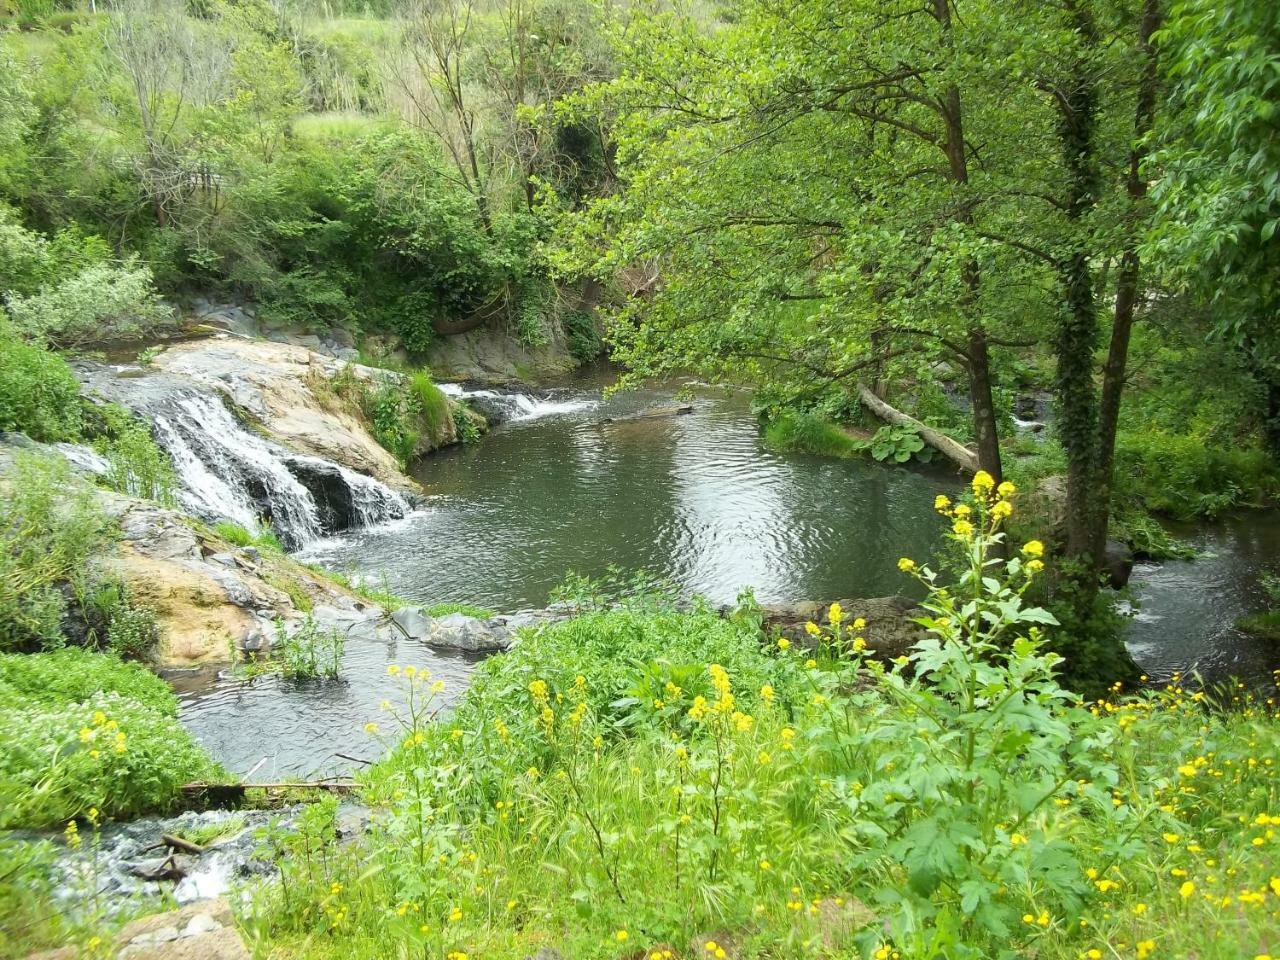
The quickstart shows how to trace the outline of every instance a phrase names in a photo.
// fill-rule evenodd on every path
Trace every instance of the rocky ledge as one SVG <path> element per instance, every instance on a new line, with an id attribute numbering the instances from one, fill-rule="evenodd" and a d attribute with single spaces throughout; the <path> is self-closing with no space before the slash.
<path id="1" fill-rule="evenodd" d="M 179 909 L 138 919 L 123 927 L 105 954 L 98 948 L 92 955 L 99 956 L 106 955 L 121 960 L 249 960 L 251 955 L 235 926 L 230 906 L 223 898 L 193 903 Z M 83 955 L 77 948 L 66 947 L 32 955 L 27 960 L 70 960 Z"/>

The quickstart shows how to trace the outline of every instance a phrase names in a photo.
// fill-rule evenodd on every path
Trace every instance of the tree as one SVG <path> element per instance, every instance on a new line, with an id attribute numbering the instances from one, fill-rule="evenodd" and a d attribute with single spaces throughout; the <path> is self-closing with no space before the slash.
<path id="1" fill-rule="evenodd" d="M 1151 165 L 1158 219 L 1146 250 L 1171 286 L 1200 296 L 1212 305 L 1217 339 L 1245 356 L 1268 399 L 1266 414 L 1272 447 L 1280 451 L 1280 331 L 1275 322 L 1280 302 L 1280 154 L 1275 128 L 1280 111 L 1280 6 L 1249 0 L 1182 0 L 1171 5 L 1166 26 L 1156 36 L 1173 96 L 1158 128 L 1158 147 Z"/>

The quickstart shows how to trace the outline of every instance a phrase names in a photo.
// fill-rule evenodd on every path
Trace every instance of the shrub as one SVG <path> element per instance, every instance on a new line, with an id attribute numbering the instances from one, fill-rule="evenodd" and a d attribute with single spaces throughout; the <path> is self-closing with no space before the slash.
<path id="1" fill-rule="evenodd" d="M 860 449 L 859 441 L 836 425 L 818 414 L 783 410 L 778 412 L 766 423 L 763 434 L 766 445 L 776 450 L 793 451 L 830 456 L 851 456 Z"/>
<path id="2" fill-rule="evenodd" d="M 591 312 L 583 310 L 571 310 L 564 313 L 561 322 L 566 339 L 566 345 L 570 355 L 581 363 L 588 363 L 600 356 L 604 349 L 604 345 Z"/>
<path id="3" fill-rule="evenodd" d="M 82 421 L 78 381 L 64 359 L 37 344 L 21 340 L 7 323 L 0 322 L 0 430 L 21 432 L 36 440 L 47 442 L 72 441 L 79 437 Z"/>
<path id="4" fill-rule="evenodd" d="M 338 629 L 322 629 L 309 614 L 303 621 L 290 630 L 282 620 L 275 623 L 276 641 L 273 647 L 273 655 L 278 658 L 281 674 L 286 677 L 297 679 L 324 678 L 334 679 L 339 676 L 342 656 L 345 648 L 345 637 Z"/>
<path id="5" fill-rule="evenodd" d="M 165 506 L 176 505 L 177 475 L 167 453 L 154 441 L 149 427 L 121 408 L 111 405 L 102 410 L 106 429 L 94 442 L 94 447 L 107 461 L 108 469 L 101 481 L 111 489 L 129 496 L 151 500 Z"/>
<path id="6" fill-rule="evenodd" d="M 1208 445 L 1200 437 L 1150 430 L 1140 433 L 1123 433 L 1116 446 L 1117 495 L 1134 499 L 1147 509 L 1177 517 L 1214 516 L 1234 506 L 1251 503 L 1256 504 L 1275 493 L 1280 480 L 1275 463 L 1264 450 L 1246 446 L 1220 447 Z"/>
<path id="7" fill-rule="evenodd" d="M 150 269 L 133 263 L 118 264 L 98 263 L 54 285 L 43 285 L 39 292 L 29 296 L 11 295 L 8 304 L 9 311 L 18 327 L 26 336 L 43 338 L 64 348 L 118 340 L 132 340 L 156 333 L 176 321 L 174 312 L 160 301 L 154 289 Z"/>
<path id="8" fill-rule="evenodd" d="M 52 705 L 83 702 L 98 692 L 118 694 L 166 716 L 177 716 L 177 699 L 167 683 L 140 665 L 124 661 L 114 654 L 97 653 L 77 648 L 67 648 L 40 654 L 0 654 L 0 706 L 17 707 L 26 704 Z"/>
<path id="9" fill-rule="evenodd" d="M 131 698 L 110 692 L 92 694 L 82 702 L 38 703 L 0 707 L 0 723 L 9 734 L 0 749 L 0 828 L 51 826 L 97 809 L 104 817 L 121 818 L 170 809 L 178 800 L 180 785 L 214 774 L 217 770 L 175 718 Z"/>
<path id="10" fill-rule="evenodd" d="M 0 651 L 62 645 L 61 625 L 69 596 L 80 602 L 85 597 L 89 580 L 88 563 L 107 538 L 107 523 L 90 488 L 77 480 L 63 460 L 20 455 L 16 458 L 13 471 L 0 493 Z"/>

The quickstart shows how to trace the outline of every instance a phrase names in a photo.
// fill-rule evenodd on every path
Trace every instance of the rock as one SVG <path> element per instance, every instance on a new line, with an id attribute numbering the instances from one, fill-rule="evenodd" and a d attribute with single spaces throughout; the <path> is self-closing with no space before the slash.
<path id="1" fill-rule="evenodd" d="M 182 931 L 182 937 L 189 937 L 211 932 L 221 929 L 223 925 L 207 914 L 201 913 L 193 917 Z"/>
<path id="2" fill-rule="evenodd" d="M 510 641 L 509 631 L 503 626 L 491 627 L 484 621 L 457 613 L 433 619 L 425 641 L 433 646 L 475 652 L 491 652 L 506 649 Z"/>
<path id="3" fill-rule="evenodd" d="M 192 960 L 250 960 L 251 956 L 237 930 L 224 928 L 213 932 L 191 937 L 183 937 L 166 944 L 127 944 L 115 955 L 121 960 Z"/>
<path id="4" fill-rule="evenodd" d="M 249 546 L 243 548 L 241 551 L 242 556 L 246 558 L 255 564 L 261 561 L 261 554 L 257 547 Z"/>
<path id="5" fill-rule="evenodd" d="M 390 618 L 407 636 L 417 640 L 426 639 L 431 632 L 434 622 L 433 618 L 426 615 L 420 608 L 412 607 L 401 607 L 391 613 Z"/>
<path id="6" fill-rule="evenodd" d="M 892 659 L 905 654 L 924 636 L 924 631 L 912 620 L 918 613 L 914 603 L 903 597 L 891 596 L 865 599 L 843 599 L 839 601 L 849 620 L 861 617 L 867 621 L 866 629 L 859 634 L 864 636 L 870 649 L 881 659 Z M 814 639 L 805 632 L 805 623 L 812 621 L 825 624 L 831 601 L 819 602 L 803 602 L 781 605 L 762 606 L 764 629 L 809 648 L 814 645 Z"/>
<path id="7" fill-rule="evenodd" d="M 167 926 L 184 929 L 198 916 L 205 916 L 214 921 L 218 927 L 232 927 L 235 922 L 228 902 L 222 898 L 190 903 L 178 910 L 145 917 L 132 921 L 123 927 L 118 936 L 119 942 L 126 943 Z"/>
<path id="8" fill-rule="evenodd" d="M 1103 567 L 1108 577 L 1110 585 L 1113 589 L 1120 589 L 1127 585 L 1133 570 L 1135 560 L 1133 552 L 1128 546 L 1118 541 L 1108 540 L 1104 548 Z"/>
<path id="9" fill-rule="evenodd" d="M 568 353 L 559 324 L 551 324 L 551 340 L 543 346 L 529 348 L 503 332 L 483 327 L 464 332 L 434 338 L 428 352 L 428 365 L 438 375 L 452 379 L 494 383 L 550 378 L 567 372 L 577 366 L 577 361 Z"/>
<path id="10" fill-rule="evenodd" d="M 235 568 L 236 565 L 235 558 L 229 553 L 213 553 L 207 558 L 212 562 Z"/>
<path id="11" fill-rule="evenodd" d="M 535 954 L 527 955 L 523 960 L 563 960 L 561 953 L 553 948 L 543 946 Z"/>
<path id="12" fill-rule="evenodd" d="M 270 638 L 259 629 L 251 629 L 242 639 L 240 645 L 243 652 L 247 654 L 263 654 L 269 651 L 272 645 Z"/>
<path id="13" fill-rule="evenodd" d="M 380 446 L 355 414 L 313 391 L 313 385 L 325 382 L 344 365 L 311 349 L 320 345 L 318 337 L 297 338 L 308 345 L 247 340 L 221 335 L 170 345 L 151 362 L 158 371 L 219 392 L 252 417 L 273 438 L 287 447 L 336 462 L 399 489 L 416 489 L 390 453 Z M 357 365 L 345 365 L 358 375 L 370 379 L 385 373 Z"/>

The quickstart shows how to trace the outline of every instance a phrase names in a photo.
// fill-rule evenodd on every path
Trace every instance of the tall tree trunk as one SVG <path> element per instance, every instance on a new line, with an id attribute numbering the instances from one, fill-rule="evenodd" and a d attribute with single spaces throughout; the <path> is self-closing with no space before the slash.
<path id="1" fill-rule="evenodd" d="M 1073 232 L 1071 254 L 1062 261 L 1061 280 L 1065 301 L 1056 344 L 1057 364 L 1056 385 L 1060 437 L 1067 456 L 1066 556 L 1093 571 L 1100 546 L 1095 543 L 1098 526 L 1094 518 L 1098 427 L 1098 396 L 1094 381 L 1093 355 L 1099 336 L 1098 312 L 1085 221 L 1097 202 L 1100 176 L 1096 141 L 1096 82 L 1089 54 L 1097 42 L 1096 29 L 1085 0 L 1067 3 L 1085 50 L 1078 55 L 1075 69 L 1055 94 L 1060 111 L 1059 134 L 1066 177 L 1065 207 Z"/>
<path id="2" fill-rule="evenodd" d="M 987 344 L 984 330 L 976 327 L 970 330 L 967 346 L 969 361 L 970 400 L 979 467 L 991 474 L 997 484 L 1003 479 L 1001 458 Z"/>
<path id="3" fill-rule="evenodd" d="M 1144 63 L 1136 101 L 1133 145 L 1130 150 L 1126 190 L 1130 204 L 1125 245 L 1118 274 L 1113 322 L 1108 355 L 1104 366 L 1099 413 L 1097 480 L 1097 497 L 1100 507 L 1094 520 L 1098 528 L 1094 531 L 1095 559 L 1100 566 L 1107 537 L 1116 442 L 1129 345 L 1138 295 L 1141 263 L 1137 248 L 1140 233 L 1142 206 L 1148 191 L 1141 167 L 1146 155 L 1145 142 L 1153 127 L 1159 88 L 1157 54 L 1151 39 L 1162 21 L 1160 0 L 1145 0 L 1139 30 L 1139 47 Z"/>
<path id="4" fill-rule="evenodd" d="M 965 290 L 961 310 L 969 326 L 966 349 L 973 427 L 978 449 L 979 468 L 987 472 L 999 483 L 1003 476 L 986 336 L 977 315 L 981 277 L 977 260 L 971 259 L 963 267 Z M 966 226 L 972 226 L 973 217 L 970 199 L 963 195 L 969 181 L 961 95 L 958 86 L 952 84 L 944 92 L 940 104 L 946 135 L 943 145 L 952 179 L 958 189 L 956 221 Z M 934 15 L 942 29 L 946 45 L 950 47 L 952 27 L 950 0 L 934 0 Z"/>

